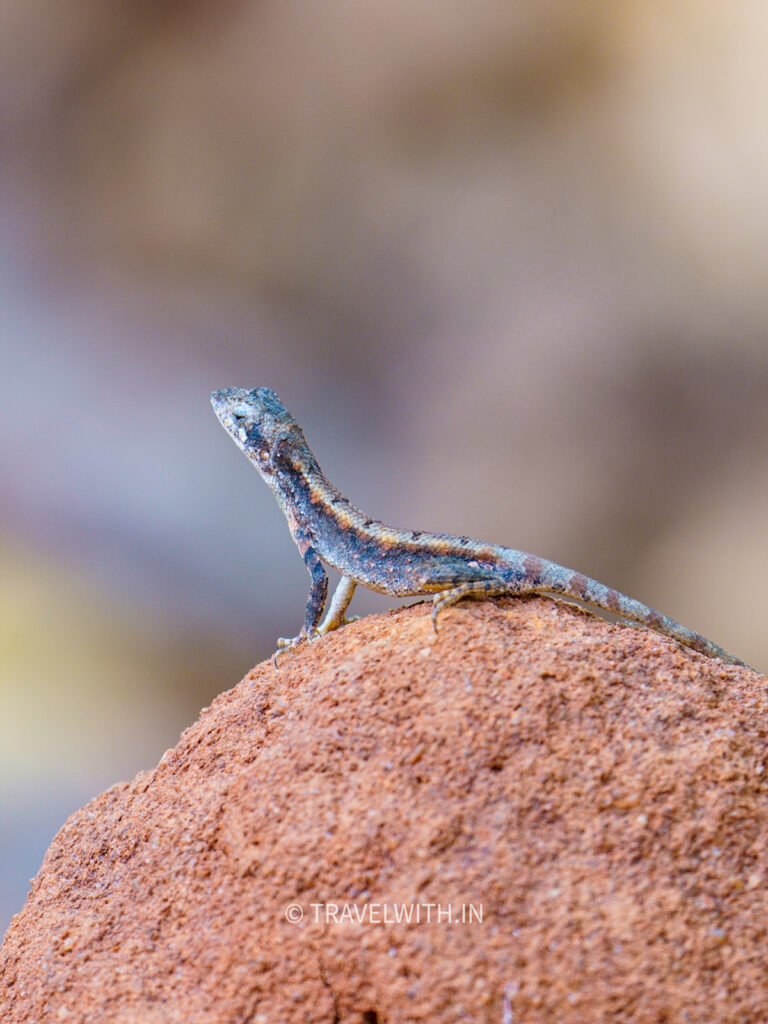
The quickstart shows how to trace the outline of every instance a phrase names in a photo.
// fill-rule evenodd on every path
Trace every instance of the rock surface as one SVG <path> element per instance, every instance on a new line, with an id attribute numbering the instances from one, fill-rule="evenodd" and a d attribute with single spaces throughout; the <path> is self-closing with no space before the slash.
<path id="1" fill-rule="evenodd" d="M 463 605 L 445 612 L 436 638 L 424 605 L 362 620 L 283 660 L 279 672 L 266 662 L 214 702 L 154 769 L 109 790 L 70 818 L 52 843 L 22 912 L 15 917 L 0 952 L 2 1022 L 87 1021 L 146 1024 L 479 1022 L 762 1022 L 768 1019 L 768 685 L 764 677 L 696 655 L 650 632 L 605 623 L 577 609 L 545 598 Z"/>

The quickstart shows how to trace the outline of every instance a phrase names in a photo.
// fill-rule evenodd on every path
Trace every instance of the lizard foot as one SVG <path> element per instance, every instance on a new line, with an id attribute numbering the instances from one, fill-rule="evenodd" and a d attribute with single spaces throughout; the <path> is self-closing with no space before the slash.
<path id="1" fill-rule="evenodd" d="M 277 643 L 277 647 L 272 656 L 272 660 L 276 669 L 279 669 L 278 660 L 279 655 L 290 652 L 298 647 L 305 642 L 312 643 L 319 635 L 317 631 L 310 633 L 302 629 L 298 635 L 292 638 L 278 638 Z"/>
<path id="2" fill-rule="evenodd" d="M 353 615 L 355 616 L 346 616 L 337 623 L 328 625 L 324 623 L 318 628 L 317 633 L 318 636 L 323 636 L 335 630 L 351 623 L 359 620 L 360 616 Z"/>

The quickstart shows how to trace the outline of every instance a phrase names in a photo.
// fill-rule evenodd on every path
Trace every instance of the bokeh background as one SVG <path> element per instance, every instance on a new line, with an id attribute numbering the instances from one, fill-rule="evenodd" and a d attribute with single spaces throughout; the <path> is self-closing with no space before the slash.
<path id="1" fill-rule="evenodd" d="M 59 0 L 2 0 L 0 7 L 0 932 L 20 905 L 49 840 L 71 811 L 107 786 L 153 764 L 216 693 L 231 686 L 301 621 L 309 581 L 275 502 L 218 425 L 207 402 L 213 387 L 270 385 L 297 415 L 329 476 L 357 505 L 396 524 L 466 533 L 548 556 L 617 586 L 700 630 L 762 670 L 767 670 L 766 587 L 768 576 L 768 77 L 766 4 L 633 0 L 621 3 L 304 0 Z M 355 612 L 387 607 L 384 599 L 358 593 Z"/>

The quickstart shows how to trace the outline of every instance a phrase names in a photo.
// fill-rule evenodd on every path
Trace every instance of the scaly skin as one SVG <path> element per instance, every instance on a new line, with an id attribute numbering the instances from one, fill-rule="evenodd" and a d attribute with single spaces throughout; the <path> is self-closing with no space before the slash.
<path id="1" fill-rule="evenodd" d="M 524 552 L 463 537 L 394 528 L 371 518 L 346 499 L 324 476 L 300 428 L 273 390 L 228 388 L 213 392 L 211 401 L 219 421 L 258 470 L 275 495 L 312 579 L 303 627 L 296 637 L 278 640 L 276 655 L 345 624 L 345 613 L 357 584 L 393 596 L 433 595 L 433 624 L 443 609 L 464 598 L 550 593 L 576 599 L 646 626 L 704 654 L 730 664 L 745 664 L 701 635 L 616 590 L 558 564 Z M 328 580 L 323 561 L 340 571 L 342 577 L 325 620 L 320 623 L 326 603 Z"/>

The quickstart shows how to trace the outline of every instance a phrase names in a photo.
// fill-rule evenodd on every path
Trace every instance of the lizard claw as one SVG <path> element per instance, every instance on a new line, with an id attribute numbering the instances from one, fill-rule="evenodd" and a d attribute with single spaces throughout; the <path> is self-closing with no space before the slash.
<path id="1" fill-rule="evenodd" d="M 301 633 L 294 638 L 278 638 L 277 642 L 277 646 L 272 656 L 272 661 L 276 670 L 279 670 L 278 657 L 282 654 L 287 653 L 300 645 L 305 640 L 305 636 Z"/>
<path id="2" fill-rule="evenodd" d="M 277 647 L 272 656 L 272 661 L 276 669 L 279 669 L 278 660 L 279 655 L 293 650 L 305 642 L 311 643 L 316 639 L 319 634 L 316 630 L 310 633 L 302 629 L 298 635 L 292 638 L 278 638 L 277 643 Z"/>

